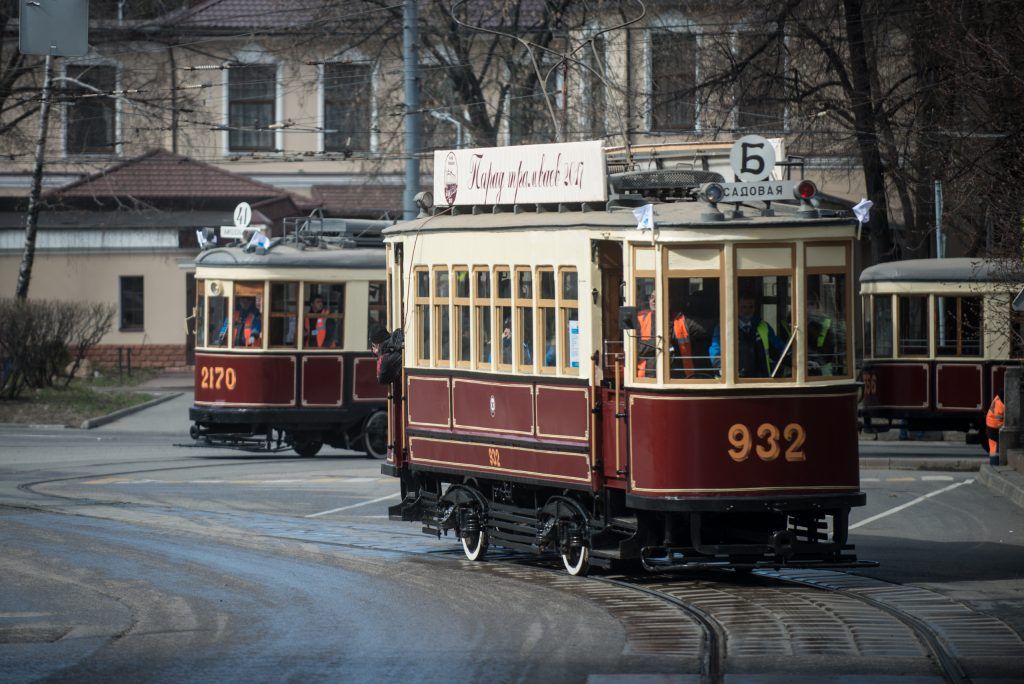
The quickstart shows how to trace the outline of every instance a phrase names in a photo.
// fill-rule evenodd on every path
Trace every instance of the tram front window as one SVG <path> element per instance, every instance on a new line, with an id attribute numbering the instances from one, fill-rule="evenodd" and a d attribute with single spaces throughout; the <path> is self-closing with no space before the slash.
<path id="1" fill-rule="evenodd" d="M 638 378 L 656 378 L 657 341 L 658 322 L 657 317 L 657 306 L 655 290 L 655 279 L 651 277 L 641 277 L 636 279 L 636 303 L 638 328 L 636 338 L 636 365 Z"/>
<path id="2" fill-rule="evenodd" d="M 223 294 L 215 295 L 211 294 L 208 299 L 209 312 L 206 338 L 210 347 L 227 347 L 227 334 L 220 335 L 221 328 L 228 322 L 228 297 Z"/>
<path id="3" fill-rule="evenodd" d="M 719 279 L 703 277 L 671 277 L 667 280 L 669 328 L 670 377 L 674 379 L 708 379 L 716 377 L 717 371 L 710 355 L 712 334 L 719 324 Z"/>
<path id="4" fill-rule="evenodd" d="M 816 274 L 807 276 L 806 296 L 807 300 L 807 326 L 806 336 L 808 353 L 807 362 L 807 376 L 848 376 L 847 359 L 847 307 L 846 274 Z"/>
<path id="5" fill-rule="evenodd" d="M 196 333 L 196 347 L 205 347 L 206 333 L 205 300 L 205 281 L 199 280 L 196 283 L 196 288 L 197 298 L 194 313 L 196 320 L 194 329 Z"/>
<path id="6" fill-rule="evenodd" d="M 737 356 L 736 365 L 739 378 L 792 378 L 792 360 L 796 353 L 796 341 L 790 342 L 794 328 L 791 303 L 791 280 L 789 276 L 738 277 L 736 336 L 737 334 Z M 720 327 L 713 332 L 709 355 L 719 368 L 722 349 L 722 337 Z"/>

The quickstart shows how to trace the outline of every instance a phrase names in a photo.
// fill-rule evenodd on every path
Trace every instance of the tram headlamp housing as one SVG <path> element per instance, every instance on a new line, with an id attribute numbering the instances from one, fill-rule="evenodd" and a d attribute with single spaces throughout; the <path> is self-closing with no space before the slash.
<path id="1" fill-rule="evenodd" d="M 795 198 L 804 201 L 809 201 L 815 197 L 817 193 L 817 187 L 811 180 L 803 180 L 795 186 L 794 191 Z"/>
<path id="2" fill-rule="evenodd" d="M 724 189 L 719 183 L 704 183 L 700 189 L 700 197 L 712 205 L 714 205 L 721 201 L 724 196 Z"/>

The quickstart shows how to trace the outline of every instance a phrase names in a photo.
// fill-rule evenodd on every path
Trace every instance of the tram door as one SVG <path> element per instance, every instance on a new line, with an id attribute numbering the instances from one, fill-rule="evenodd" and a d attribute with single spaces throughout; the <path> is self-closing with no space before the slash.
<path id="1" fill-rule="evenodd" d="M 389 330 L 405 329 L 406 308 L 405 293 L 405 282 L 403 266 L 403 244 L 395 243 L 388 247 L 389 257 L 387 264 L 388 286 L 388 303 L 390 315 Z M 403 396 L 405 385 L 403 372 L 401 380 L 391 386 L 388 399 L 388 437 L 389 453 L 388 460 L 393 462 L 396 466 L 401 464 L 405 457 L 405 418 Z"/>
<path id="2" fill-rule="evenodd" d="M 608 486 L 625 488 L 628 471 L 627 436 L 628 422 L 625 418 L 628 401 L 623 387 L 626 374 L 623 335 L 619 322 L 619 310 L 623 303 L 624 286 L 623 273 L 623 243 L 605 240 L 594 242 L 593 252 L 596 256 L 594 282 L 600 283 L 600 294 L 596 303 L 593 320 L 601 333 L 600 357 L 602 382 L 594 388 L 601 405 L 598 428 L 594 431 L 597 442 L 594 449 L 595 456 L 602 464 L 601 470 Z"/>

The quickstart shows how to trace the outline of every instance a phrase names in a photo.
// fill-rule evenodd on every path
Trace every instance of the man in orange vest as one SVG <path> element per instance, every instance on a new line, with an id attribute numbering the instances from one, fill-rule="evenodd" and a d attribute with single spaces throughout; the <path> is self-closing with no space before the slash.
<path id="1" fill-rule="evenodd" d="M 694 376 L 694 368 L 692 346 L 690 340 L 690 333 L 688 329 L 687 320 L 686 316 L 681 312 L 674 318 L 672 331 L 676 349 L 682 362 L 685 377 L 690 378 Z"/>
<path id="2" fill-rule="evenodd" d="M 656 343 L 654 337 L 656 330 L 656 319 L 655 312 L 656 300 L 655 293 L 651 292 L 648 296 L 648 309 L 638 312 L 637 317 L 639 328 L 639 334 L 637 338 L 637 355 L 638 359 L 637 372 L 637 377 L 656 377 L 656 367 L 654 361 L 656 350 Z"/>
<path id="3" fill-rule="evenodd" d="M 261 327 L 261 315 L 254 297 L 237 297 L 235 301 L 235 309 L 233 319 L 234 341 L 234 347 L 260 347 Z M 225 317 L 218 336 L 218 344 L 223 344 L 227 334 L 228 319 Z"/>
<path id="4" fill-rule="evenodd" d="M 999 452 L 998 444 L 999 434 L 999 429 L 1004 425 L 1005 419 L 1005 406 L 998 394 L 994 396 L 986 416 L 986 429 L 988 441 L 990 460 L 990 464 L 994 465 L 998 464 Z"/>
<path id="5" fill-rule="evenodd" d="M 329 318 L 324 306 L 324 298 L 320 295 L 315 295 L 310 306 L 310 311 L 306 318 L 304 325 L 304 330 L 306 341 L 305 348 L 336 348 L 337 340 L 334 334 L 335 326 L 335 321 Z"/>

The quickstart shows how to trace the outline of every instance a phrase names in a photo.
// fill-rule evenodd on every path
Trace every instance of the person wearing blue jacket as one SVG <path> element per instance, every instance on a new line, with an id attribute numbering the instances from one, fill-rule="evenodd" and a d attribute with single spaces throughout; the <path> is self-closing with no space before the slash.
<path id="1" fill-rule="evenodd" d="M 747 295 L 741 295 L 739 300 L 738 341 L 738 360 L 739 378 L 767 378 L 783 352 L 786 344 L 776 333 L 773 328 L 756 313 L 757 309 L 754 297 Z M 721 368 L 721 343 L 720 326 L 715 326 L 709 351 L 713 367 Z"/>

